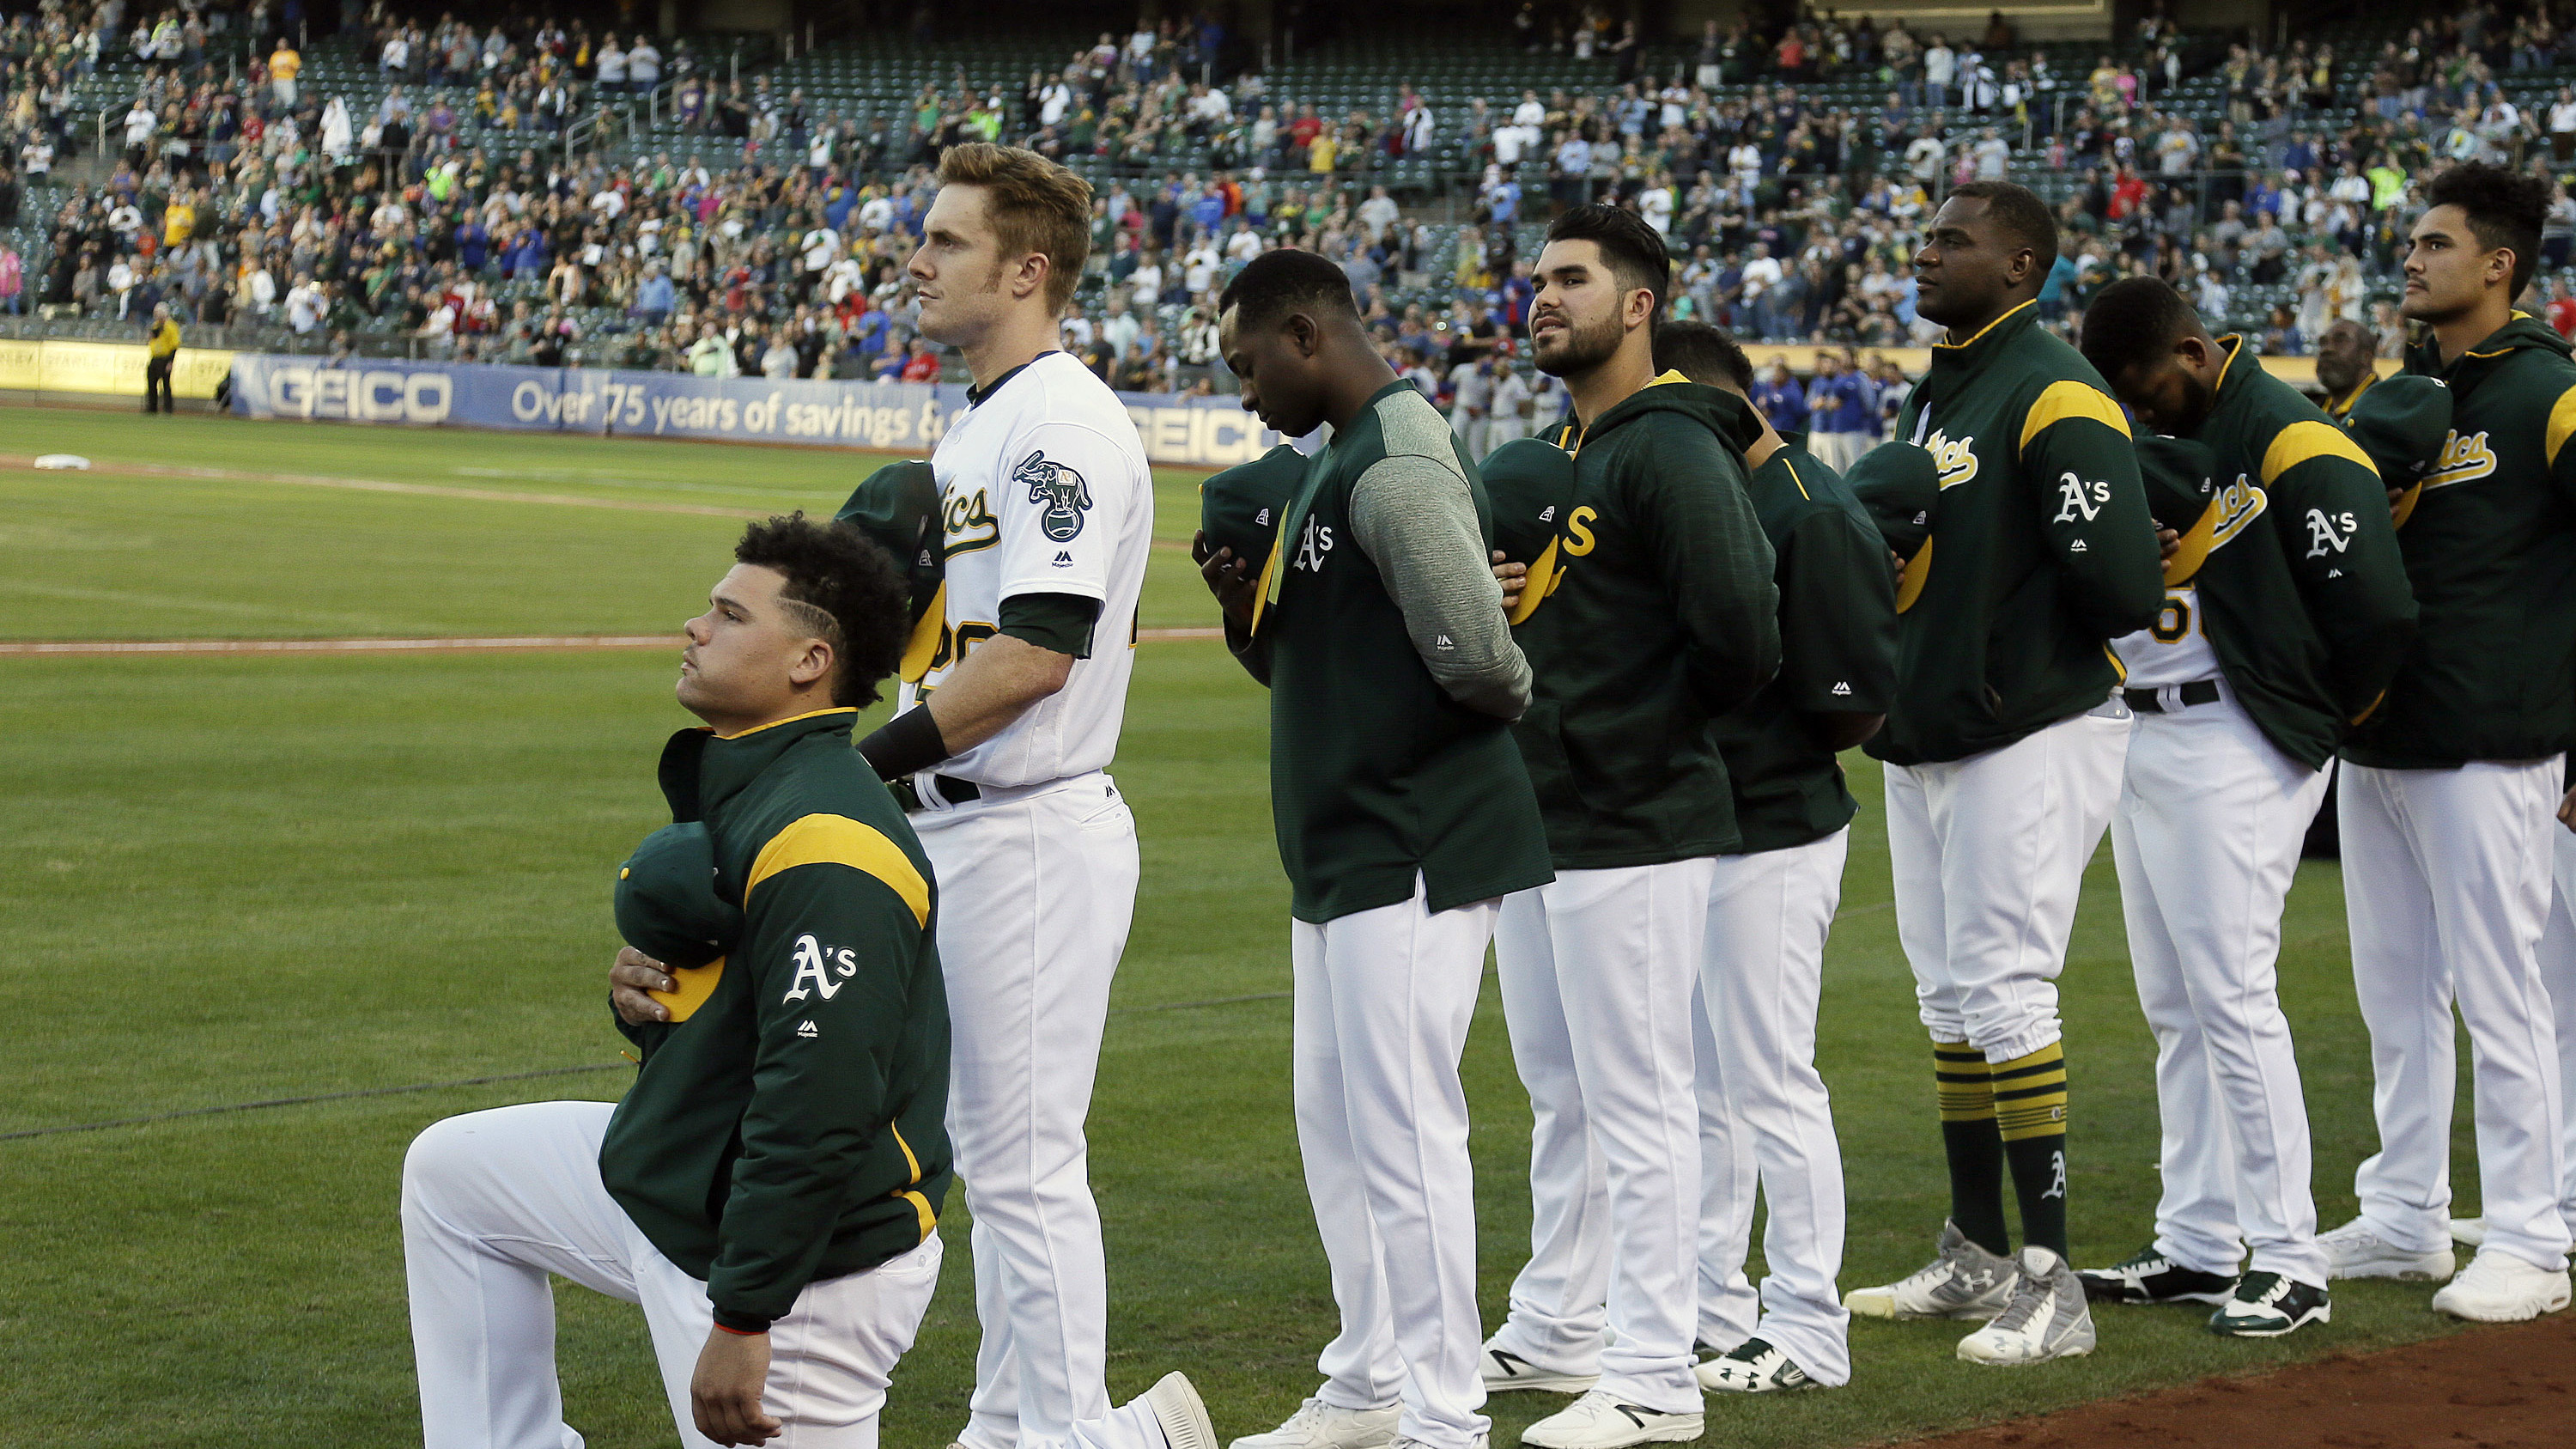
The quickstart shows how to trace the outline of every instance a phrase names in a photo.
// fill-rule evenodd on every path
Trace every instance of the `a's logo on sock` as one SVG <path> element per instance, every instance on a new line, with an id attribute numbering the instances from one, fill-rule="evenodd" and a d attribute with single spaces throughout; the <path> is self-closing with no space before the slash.
<path id="1" fill-rule="evenodd" d="M 2042 1199 L 2053 1197 L 2063 1200 L 2067 1197 L 2067 1183 L 2064 1151 L 2052 1152 L 2052 1164 L 2053 1178 L 2051 1186 L 2041 1194 Z"/>

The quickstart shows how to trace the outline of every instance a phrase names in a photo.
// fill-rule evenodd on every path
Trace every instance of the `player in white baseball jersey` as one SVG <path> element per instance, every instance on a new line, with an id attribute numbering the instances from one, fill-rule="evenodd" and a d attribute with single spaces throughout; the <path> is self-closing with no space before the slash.
<path id="1" fill-rule="evenodd" d="M 922 335 L 961 349 L 975 380 L 968 409 L 951 421 L 931 460 L 941 499 L 945 581 L 927 661 L 908 661 L 901 713 L 859 747 L 888 780 L 908 779 L 919 806 L 911 818 L 948 899 L 972 905 L 942 914 L 938 935 L 955 1025 L 949 1129 L 969 1202 L 981 1346 L 964 1449 L 1030 1449 L 1109 1415 L 1104 1378 L 1106 1289 L 1098 1213 L 1087 1183 L 1085 1128 L 1112 978 L 1129 929 L 1139 868 L 1133 816 L 1109 777 L 1131 668 L 1132 625 L 1153 528 L 1150 476 L 1139 438 L 1116 395 L 1058 345 L 1057 321 L 1087 254 L 1088 185 L 1032 152 L 973 143 L 948 150 L 910 274 L 919 288 Z"/>
<path id="2" fill-rule="evenodd" d="M 2227 1337 L 2275 1337 L 2330 1317 L 2327 1256 L 2317 1240 L 2308 1127 L 2288 1023 L 2279 1006 L 2276 970 L 2282 906 L 2346 724 L 2375 708 L 2413 635 L 2415 612 L 2378 470 L 2361 445 L 2295 389 L 2263 371 L 2240 337 L 2212 338 L 2192 306 L 2161 280 L 2140 277 L 2112 285 L 2087 309 L 2083 349 L 2125 404 L 2161 434 L 2139 443 L 2147 499 L 2173 552 L 2162 563 L 2167 599 L 2154 626 L 2115 640 L 2134 721 L 2113 835 L 2134 973 L 2157 1044 L 2163 1187 L 2154 1240 L 2127 1261 L 2081 1275 L 2095 1302 L 2218 1304 L 2208 1327 Z M 2418 380 L 2379 395 L 2399 399 L 2418 387 L 2436 410 L 2418 430 L 2418 456 L 2430 457 L 2448 420 L 2447 396 Z"/>

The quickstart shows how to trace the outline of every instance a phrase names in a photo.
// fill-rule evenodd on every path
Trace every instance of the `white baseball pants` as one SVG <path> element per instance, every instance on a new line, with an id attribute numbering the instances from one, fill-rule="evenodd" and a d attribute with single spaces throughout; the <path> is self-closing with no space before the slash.
<path id="1" fill-rule="evenodd" d="M 2134 975 L 2144 1013 L 2156 1039 L 2162 1182 L 2155 1248 L 2179 1264 L 2203 1272 L 2233 1275 L 2250 1252 L 2250 1271 L 2274 1272 L 2321 1289 L 2328 1283 L 2325 1252 L 2317 1245 L 2309 1131 L 2289 1025 L 2279 1005 L 2277 970 L 2281 915 L 2306 831 L 2332 779 L 2278 750 L 2223 686 L 2218 702 L 2138 715 L 2130 741 L 2113 840 Z"/>
<path id="2" fill-rule="evenodd" d="M 927 808 L 910 817 L 940 883 L 937 933 L 951 1015 L 952 1075 L 946 1123 L 969 1210 L 977 1312 L 983 1329 L 969 1423 L 959 1437 L 966 1449 L 1028 1449 L 1111 1413 L 1105 1385 L 1106 1280 L 1098 1210 L 1088 1183 L 1085 1129 L 1114 974 L 1130 928 L 1140 863 L 1133 815 L 1106 774 L 1094 773 L 1038 787 L 988 790 L 980 801 Z"/>
<path id="3" fill-rule="evenodd" d="M 1490 1431 L 1483 1407 L 1467 1109 L 1458 1070 L 1498 909 L 1493 900 L 1431 913 L 1418 880 L 1413 899 L 1322 923 L 1292 922 L 1293 1090 L 1302 1160 L 1342 1327 L 1319 1357 L 1324 1402 L 1347 1410 L 1401 1404 L 1397 1434 L 1435 1449 L 1473 1449 Z"/>
<path id="4" fill-rule="evenodd" d="M 1836 1287 L 1845 1238 L 1846 1210 L 1841 1158 L 1827 1089 L 1814 1065 L 1823 955 L 1839 899 L 1850 834 L 1846 828 L 1799 846 L 1717 859 L 1699 979 L 1700 1011 L 1694 1016 L 1703 1170 L 1698 1289 L 1700 1341 L 1728 1350 L 1757 1335 L 1781 1350 L 1818 1382 L 1834 1387 L 1849 1381 L 1848 1316 Z M 1769 1208 L 1763 1242 L 1768 1270 L 1757 1297 L 1745 1274 L 1757 1181 Z"/>
<path id="5" fill-rule="evenodd" d="M 2537 955 L 2543 980 L 2551 1001 L 2556 1029 L 2560 1067 L 2564 1184 L 2561 1196 L 2561 1219 L 2576 1233 L 2576 1102 L 2570 1102 L 2576 1091 L 2576 833 L 2554 823 L 2550 831 L 2553 847 L 2554 899 Z"/>
<path id="6" fill-rule="evenodd" d="M 400 1206 L 426 1449 L 580 1449 L 585 1440 L 564 1421 L 554 1354 L 554 1310 L 549 1273 L 643 1308 L 680 1441 L 688 1449 L 714 1449 L 694 1427 L 690 1381 L 713 1322 L 706 1287 L 655 1249 L 602 1184 L 597 1158 L 615 1104 L 564 1100 L 527 1104 L 451 1117 L 429 1127 L 412 1144 L 404 1164 Z M 920 1246 L 871 1270 L 808 1285 L 770 1332 L 772 1360 L 762 1408 L 785 1426 L 772 1449 L 873 1449 L 890 1372 L 913 1341 L 938 1279 L 942 1244 L 935 1233 Z"/>
<path id="7" fill-rule="evenodd" d="M 1509 1316 L 1493 1341 L 1528 1362 L 1564 1372 L 1601 1374 L 1600 1387 L 1628 1402 L 1663 1412 L 1697 1412 L 1694 1292 L 1701 1173 L 1690 1023 L 1716 859 L 1702 857 L 1635 867 L 1559 871 L 1554 882 L 1505 898 L 1495 938 L 1498 970 L 1515 1063 L 1532 1101 L 1532 1257 L 1511 1288 Z"/>
<path id="8" fill-rule="evenodd" d="M 1916 978 L 1920 1018 L 1934 1040 L 1970 1042 L 1992 1062 L 2009 1061 L 2045 1048 L 2062 1036 L 2055 981 L 2063 966 L 2083 876 L 2117 802 L 2130 724 L 2126 707 L 2115 703 L 2057 722 L 2007 746 L 1950 762 L 1885 767 L 1887 826 L 1900 941 Z"/>
<path id="9" fill-rule="evenodd" d="M 2564 1129 L 2557 1033 L 2536 955 L 2549 908 L 2561 758 L 2530 762 L 2473 762 L 2456 769 L 2377 769 L 2346 764 L 2339 817 L 2352 961 L 2360 1009 L 2371 1034 L 2379 1149 L 2355 1174 L 2362 1219 L 2384 1240 L 2410 1251 L 2448 1246 L 2450 1132 L 2454 1092 L 2454 1004 L 2473 1044 L 2474 1115 L 2487 1244 L 2549 1271 L 2564 1271 L 2571 1237 L 2562 1215 Z"/>

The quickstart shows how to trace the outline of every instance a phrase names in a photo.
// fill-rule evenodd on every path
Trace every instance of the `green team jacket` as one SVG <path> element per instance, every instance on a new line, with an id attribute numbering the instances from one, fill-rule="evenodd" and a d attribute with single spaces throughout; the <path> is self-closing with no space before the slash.
<path id="1" fill-rule="evenodd" d="M 1740 397 L 1668 374 L 1592 419 L 1575 447 L 1573 484 L 1557 546 L 1559 565 L 1548 596 L 1514 631 L 1535 676 L 1531 708 L 1512 728 L 1540 804 L 1557 870 L 1623 867 L 1735 852 L 1741 846 L 1716 719 L 1753 695 L 1780 667 L 1780 635 L 1772 556 L 1744 483 L 1743 451 L 1761 426 Z"/>
<path id="2" fill-rule="evenodd" d="M 1248 635 L 1227 621 L 1228 645 L 1252 675 L 1270 688 L 1273 825 L 1297 920 L 1317 924 L 1411 899 L 1419 879 L 1435 912 L 1546 883 L 1552 878 L 1545 833 L 1529 778 L 1503 720 L 1457 703 L 1426 668 L 1377 566 L 1355 542 L 1350 497 L 1361 477 L 1392 453 L 1441 449 L 1465 476 L 1487 548 L 1492 537 L 1490 507 L 1474 467 L 1436 412 L 1401 379 L 1382 390 L 1311 460 L 1285 508 L 1265 576 L 1277 589 Z M 1388 437 L 1390 416 L 1402 437 Z"/>
<path id="3" fill-rule="evenodd" d="M 1807 844 L 1846 826 L 1857 809 L 1835 754 L 1809 732 L 1802 712 L 1884 713 L 1895 688 L 1897 617 L 1886 546 L 1874 522 L 1842 477 L 1803 448 L 1804 433 L 1793 433 L 1749 478 L 1750 499 L 1776 557 L 1781 665 L 1779 674 L 1754 697 L 1717 721 L 1718 739 L 1732 782 L 1734 811 L 1746 854 Z"/>
<path id="4" fill-rule="evenodd" d="M 2106 641 L 2150 626 L 2163 600 L 2158 548 L 2124 414 L 2080 353 L 2037 325 L 2033 304 L 2026 301 L 1963 343 L 1935 345 L 1927 376 L 1908 394 L 1899 432 L 1932 452 L 1940 481 L 1920 593 L 1900 611 L 1897 686 L 1886 727 L 1865 747 L 1874 757 L 1900 765 L 1947 761 L 1997 749 L 2104 702 L 2120 677 Z"/>
<path id="5" fill-rule="evenodd" d="M 676 821 L 704 820 L 714 843 L 719 894 L 744 908 L 742 937 L 726 959 L 681 974 L 671 1022 L 619 1027 L 641 1048 L 642 1068 L 610 1122 L 599 1161 L 606 1188 L 659 1250 L 707 1286 L 717 1323 L 752 1332 L 787 1314 L 806 1284 L 862 1271 L 916 1247 L 929 1236 L 952 1176 L 944 1126 L 949 1058 L 948 1010 L 933 934 L 933 870 L 891 796 L 850 744 L 856 710 L 832 708 L 725 739 L 695 728 L 673 736 L 660 761 L 660 781 Z"/>
<path id="6" fill-rule="evenodd" d="M 2399 506 L 2398 543 L 2420 612 L 2418 630 L 2381 707 L 2353 731 L 2342 752 L 2352 763 L 2379 768 L 2447 768 L 2478 760 L 2537 760 L 2565 751 L 2576 738 L 2576 450 L 2565 446 L 2576 431 L 2576 370 L 2568 344 L 2544 322 L 2520 313 L 2446 367 L 2431 340 L 2407 359 L 2409 371 L 2441 379 L 2453 393 L 2453 424 L 2443 454 Z"/>
<path id="7" fill-rule="evenodd" d="M 2212 454 L 2214 498 L 2163 570 L 2169 587 L 2192 586 L 2205 636 L 2239 702 L 2274 745 L 2312 768 L 2323 767 L 2350 722 L 2369 714 L 2395 675 L 2414 630 L 2416 611 L 2377 470 L 2349 435 L 2297 389 L 2273 377 L 2230 335 L 2212 411 L 2194 436 Z M 2159 636 L 2193 626 L 2177 598 L 2158 617 Z"/>

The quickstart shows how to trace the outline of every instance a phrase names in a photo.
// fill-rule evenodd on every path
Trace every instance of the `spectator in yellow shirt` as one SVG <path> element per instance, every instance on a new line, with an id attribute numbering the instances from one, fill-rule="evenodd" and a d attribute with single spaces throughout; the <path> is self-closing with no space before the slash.
<path id="1" fill-rule="evenodd" d="M 197 211 L 187 192 L 175 194 L 165 207 L 163 241 L 165 248 L 174 249 L 186 243 L 192 237 Z"/>
<path id="2" fill-rule="evenodd" d="M 298 79 L 302 63 L 300 55 L 288 38 L 281 36 L 269 61 L 269 70 L 276 100 L 281 106 L 292 107 L 297 103 Z"/>
<path id="3" fill-rule="evenodd" d="M 171 379 L 176 353 L 181 345 L 181 330 L 164 304 L 154 308 L 152 327 L 148 337 L 149 354 L 146 373 L 146 413 L 176 411 Z"/>

